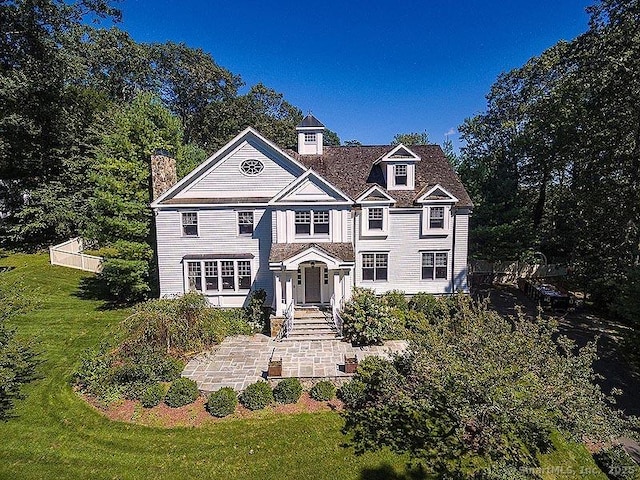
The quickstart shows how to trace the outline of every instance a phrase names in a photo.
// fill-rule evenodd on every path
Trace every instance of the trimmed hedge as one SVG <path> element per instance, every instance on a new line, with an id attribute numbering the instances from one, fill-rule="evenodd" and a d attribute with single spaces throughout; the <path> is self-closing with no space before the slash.
<path id="1" fill-rule="evenodd" d="M 142 406 L 146 408 L 151 408 L 156 406 L 162 401 L 165 394 L 165 389 L 162 384 L 156 383 L 148 385 L 146 389 L 142 392 L 140 399 Z"/>
<path id="2" fill-rule="evenodd" d="M 338 392 L 338 396 L 349 409 L 356 409 L 363 402 L 365 397 L 366 386 L 362 381 L 355 379 L 342 386 Z"/>
<path id="3" fill-rule="evenodd" d="M 167 405 L 174 408 L 180 407 L 192 403 L 198 398 L 199 394 L 196 382 L 187 378 L 182 377 L 175 380 L 171 385 L 166 395 L 164 400 Z"/>
<path id="4" fill-rule="evenodd" d="M 334 398 L 336 394 L 336 387 L 331 382 L 327 381 L 320 381 L 313 386 L 310 391 L 310 397 L 318 401 L 328 401 Z"/>
<path id="5" fill-rule="evenodd" d="M 274 400 L 272 389 L 266 382 L 260 381 L 248 386 L 241 394 L 239 398 L 240 402 L 247 408 L 251 410 L 257 410 L 262 409 L 271 404 Z"/>
<path id="6" fill-rule="evenodd" d="M 224 417 L 228 415 L 233 414 L 238 403 L 237 393 L 231 387 L 224 387 L 216 391 L 215 391 L 210 394 L 206 404 L 206 409 L 212 416 L 219 417 Z"/>
<path id="7" fill-rule="evenodd" d="M 298 378 L 288 378 L 282 380 L 278 383 L 273 391 L 273 396 L 276 402 L 286 404 L 296 403 L 302 394 L 303 388 Z"/>

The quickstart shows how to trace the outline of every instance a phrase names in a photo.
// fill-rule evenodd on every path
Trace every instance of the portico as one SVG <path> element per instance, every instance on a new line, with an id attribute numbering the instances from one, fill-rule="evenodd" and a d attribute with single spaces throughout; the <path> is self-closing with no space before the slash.
<path id="1" fill-rule="evenodd" d="M 333 306 L 339 307 L 345 299 L 350 298 L 354 279 L 354 270 L 353 249 L 351 244 L 341 243 L 325 243 L 321 244 L 273 244 L 270 257 L 270 268 L 273 272 L 274 282 L 274 311 L 276 316 L 283 316 L 288 308 L 302 305 Z"/>

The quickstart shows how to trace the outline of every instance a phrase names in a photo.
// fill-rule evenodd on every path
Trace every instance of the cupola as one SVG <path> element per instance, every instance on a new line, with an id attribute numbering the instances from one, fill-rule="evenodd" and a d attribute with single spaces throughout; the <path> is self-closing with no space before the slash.
<path id="1" fill-rule="evenodd" d="M 310 113 L 309 113 L 296 128 L 298 139 L 298 153 L 301 155 L 321 155 L 323 152 L 323 133 L 325 126 L 316 118 Z"/>

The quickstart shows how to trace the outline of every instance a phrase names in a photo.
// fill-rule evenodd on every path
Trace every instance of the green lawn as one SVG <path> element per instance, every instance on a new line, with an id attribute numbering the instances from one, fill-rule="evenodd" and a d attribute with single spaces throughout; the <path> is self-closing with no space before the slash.
<path id="1" fill-rule="evenodd" d="M 404 460 L 386 452 L 358 457 L 340 445 L 345 441 L 340 432 L 341 418 L 335 413 L 305 414 L 279 417 L 271 416 L 249 420 L 234 420 L 196 428 L 159 429 L 108 421 L 83 402 L 69 387 L 69 378 L 81 353 L 87 348 L 97 345 L 111 327 L 127 315 L 127 310 L 104 310 L 101 302 L 79 298 L 77 294 L 82 272 L 49 265 L 46 255 L 14 255 L 0 260 L 0 266 L 16 267 L 7 273 L 35 290 L 40 301 L 38 309 L 14 322 L 20 335 L 32 340 L 42 353 L 41 379 L 26 387 L 27 399 L 18 403 L 15 419 L 0 425 L 0 478 L 12 479 L 73 478 L 151 478 L 298 479 L 302 478 L 339 479 L 402 478 Z M 602 475 L 583 476 L 579 472 L 594 471 L 595 465 L 584 448 L 557 440 L 560 450 L 542 458 L 544 466 L 562 465 L 562 471 L 576 474 L 544 476 L 546 478 L 607 478 Z"/>

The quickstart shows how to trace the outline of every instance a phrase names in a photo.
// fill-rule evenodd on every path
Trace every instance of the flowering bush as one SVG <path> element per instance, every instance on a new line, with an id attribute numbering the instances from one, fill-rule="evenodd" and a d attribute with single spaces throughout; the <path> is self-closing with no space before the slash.
<path id="1" fill-rule="evenodd" d="M 380 344 L 390 332 L 390 328 L 393 322 L 390 307 L 380 300 L 371 289 L 355 288 L 351 299 L 345 304 L 341 314 L 343 321 L 343 334 L 346 339 L 357 345 L 365 345 Z"/>

